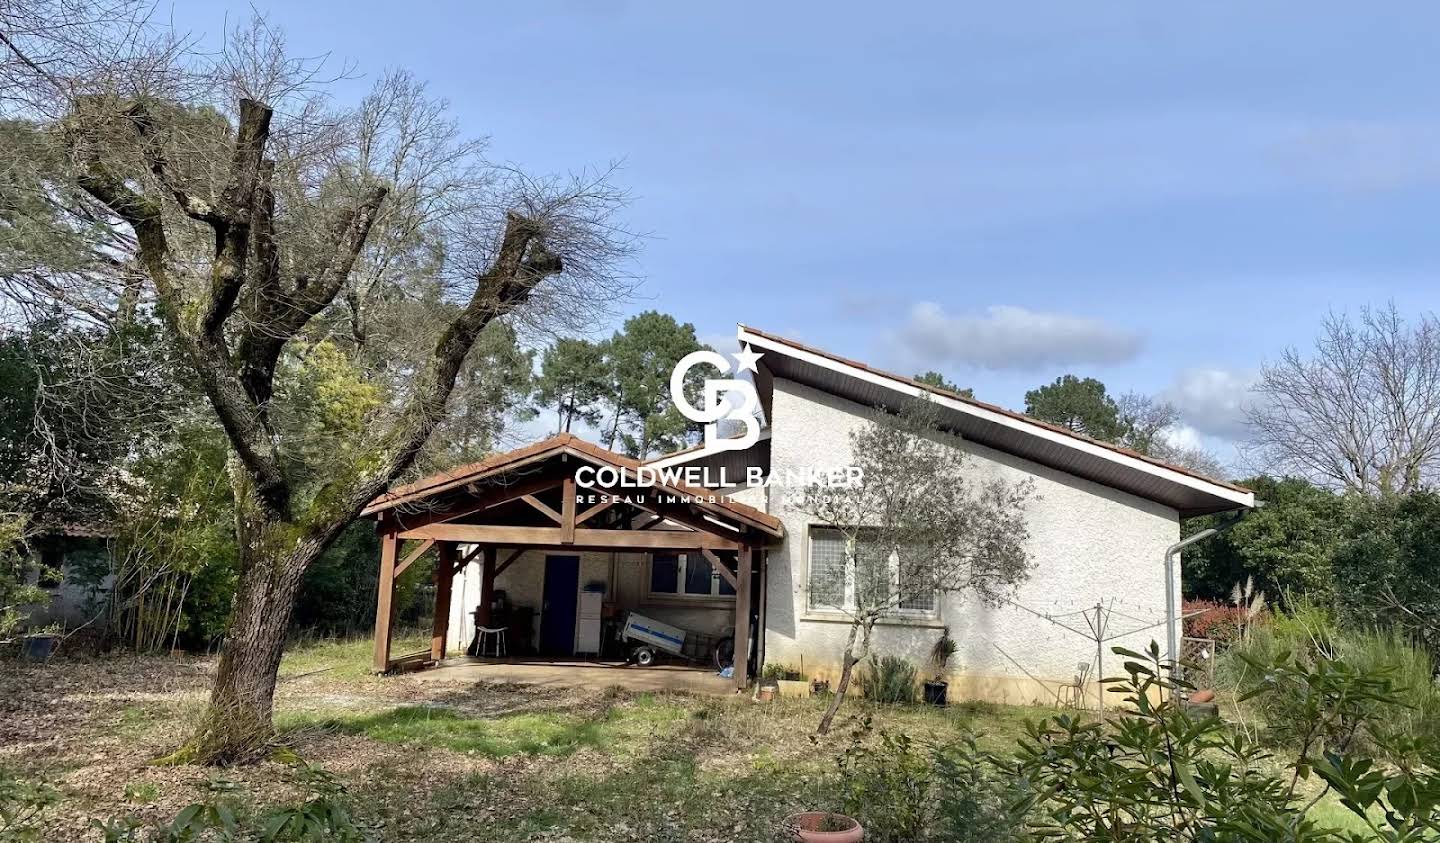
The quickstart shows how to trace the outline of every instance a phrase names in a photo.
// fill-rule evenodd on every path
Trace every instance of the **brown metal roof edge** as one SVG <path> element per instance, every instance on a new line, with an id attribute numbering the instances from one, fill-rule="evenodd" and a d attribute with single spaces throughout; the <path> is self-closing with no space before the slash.
<path id="1" fill-rule="evenodd" d="M 583 455 L 620 469 L 633 471 L 643 466 L 642 462 L 586 441 L 569 433 L 561 433 L 541 441 L 473 463 L 435 474 L 396 488 L 375 498 L 362 512 L 362 516 L 368 516 L 460 486 L 489 475 L 565 451 Z M 732 501 L 696 501 L 697 505 L 707 509 L 716 507 L 778 537 L 782 535 L 783 527 L 780 519 L 748 505 Z M 714 490 L 693 488 L 680 484 L 666 485 L 660 487 L 683 496 L 706 497 L 715 494 Z"/>
<path id="2" fill-rule="evenodd" d="M 742 323 L 739 327 L 760 337 L 883 377 L 898 381 L 947 398 L 1000 414 L 1015 420 L 1098 446 L 1119 454 L 1130 457 L 1209 483 L 1243 493 L 1254 493 L 1251 489 L 1226 481 L 1206 476 L 1188 468 L 1172 464 L 1121 446 L 1081 434 L 1064 427 L 1040 420 L 997 405 L 964 396 L 956 392 L 931 385 L 915 379 L 873 367 L 867 364 L 746 325 Z"/>

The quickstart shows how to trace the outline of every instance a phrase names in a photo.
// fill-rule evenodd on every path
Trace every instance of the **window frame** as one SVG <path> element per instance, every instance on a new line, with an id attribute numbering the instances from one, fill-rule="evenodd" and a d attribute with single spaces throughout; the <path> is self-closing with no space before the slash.
<path id="1" fill-rule="evenodd" d="M 707 594 L 685 591 L 689 569 L 689 560 L 693 557 L 709 565 L 709 561 L 702 554 L 685 551 L 651 551 L 646 554 L 645 589 L 646 598 L 651 600 L 677 602 L 681 601 L 726 602 L 733 603 L 736 597 L 734 593 L 725 594 L 720 590 L 730 584 L 717 572 L 712 569 L 710 577 L 711 581 L 711 592 Z M 653 568 L 656 555 L 677 556 L 676 581 L 677 592 L 656 591 L 652 588 L 654 576 Z"/>
<path id="2" fill-rule="evenodd" d="M 849 617 L 856 609 L 857 572 L 853 559 L 846 559 L 843 605 L 839 607 L 814 602 L 813 574 L 814 550 L 817 532 L 826 531 L 840 533 L 843 541 L 843 533 L 835 526 L 823 523 L 807 524 L 805 551 L 805 610 L 807 614 L 825 617 Z M 898 598 L 896 605 L 884 611 L 884 618 L 903 621 L 908 620 L 922 622 L 939 620 L 941 615 L 941 594 L 938 590 L 933 593 L 931 609 L 906 608 L 900 605 Z M 900 568 L 898 559 L 892 553 L 889 566 L 889 588 L 892 594 L 900 596 Z"/>

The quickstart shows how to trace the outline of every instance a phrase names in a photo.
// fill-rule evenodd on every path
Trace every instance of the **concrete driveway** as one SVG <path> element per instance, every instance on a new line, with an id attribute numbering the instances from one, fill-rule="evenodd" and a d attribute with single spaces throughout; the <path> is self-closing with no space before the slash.
<path id="1" fill-rule="evenodd" d="M 478 682 L 510 683 L 545 687 L 602 690 L 617 685 L 633 691 L 663 691 L 723 695 L 735 693 L 733 681 L 719 677 L 713 669 L 677 665 L 660 665 L 642 668 L 617 661 L 551 660 L 527 660 L 451 658 L 430 669 L 411 674 L 414 679 L 429 682 Z"/>

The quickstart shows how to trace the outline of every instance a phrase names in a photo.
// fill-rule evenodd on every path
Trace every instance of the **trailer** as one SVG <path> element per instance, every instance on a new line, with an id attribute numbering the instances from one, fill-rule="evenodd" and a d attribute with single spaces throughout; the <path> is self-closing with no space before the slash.
<path id="1" fill-rule="evenodd" d="M 733 636 L 714 636 L 685 630 L 632 611 L 627 613 L 626 620 L 617 637 L 626 647 L 628 661 L 642 667 L 648 667 L 654 664 L 659 653 L 664 653 L 691 661 L 713 662 L 719 670 L 729 665 L 733 658 Z"/>

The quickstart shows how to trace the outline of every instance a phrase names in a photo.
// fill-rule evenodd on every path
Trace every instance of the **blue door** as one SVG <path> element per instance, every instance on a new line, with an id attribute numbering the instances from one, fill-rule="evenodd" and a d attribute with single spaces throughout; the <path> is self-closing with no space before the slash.
<path id="1" fill-rule="evenodd" d="M 579 557 L 551 555 L 546 558 L 541 619 L 540 651 L 543 655 L 558 656 L 573 656 L 575 638 L 579 572 Z"/>

